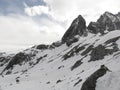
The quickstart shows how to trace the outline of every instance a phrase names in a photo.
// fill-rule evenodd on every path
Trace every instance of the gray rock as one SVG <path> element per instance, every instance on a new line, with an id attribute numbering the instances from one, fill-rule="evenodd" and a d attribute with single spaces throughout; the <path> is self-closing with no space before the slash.
<path id="1" fill-rule="evenodd" d="M 106 74 L 107 70 L 108 72 L 109 70 L 106 66 L 102 65 L 101 65 L 100 69 L 99 69 L 95 72 L 89 77 L 87 79 L 83 84 L 81 89 L 79 90 L 95 90 L 97 79 L 101 77 Z"/>
<path id="2" fill-rule="evenodd" d="M 37 46 L 36 49 L 38 49 L 43 50 L 48 49 L 49 45 L 41 44 Z"/>
<path id="3" fill-rule="evenodd" d="M 87 28 L 88 28 L 88 31 L 95 34 L 98 33 L 104 34 L 106 30 L 108 31 L 119 30 L 120 28 L 120 13 L 119 13 L 115 15 L 109 12 L 105 12 L 104 14 L 100 16 L 100 18 L 96 21 L 98 22 L 90 22 L 90 23 Z"/>
<path id="4" fill-rule="evenodd" d="M 80 15 L 72 22 L 72 24 L 71 25 L 62 38 L 62 43 L 64 43 L 69 40 L 73 38 L 75 38 L 73 37 L 77 35 L 81 36 L 85 36 L 87 34 L 86 27 L 86 22 L 84 18 Z"/>

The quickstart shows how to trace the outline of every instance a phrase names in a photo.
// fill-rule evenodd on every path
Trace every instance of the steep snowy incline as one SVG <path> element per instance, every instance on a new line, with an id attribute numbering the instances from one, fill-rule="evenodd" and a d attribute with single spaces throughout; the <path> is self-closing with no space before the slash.
<path id="1" fill-rule="evenodd" d="M 67 41 L 61 42 L 63 41 L 56 42 L 51 45 L 39 45 L 25 50 L 14 55 L 4 55 L 5 59 L 0 59 L 0 64 L 4 64 L 0 67 L 1 76 L 0 74 L 0 90 L 28 90 L 26 89 L 33 90 L 119 90 L 120 88 L 119 83 L 120 85 L 120 75 L 119 77 L 120 71 L 120 30 L 113 30 L 102 34 L 99 32 L 95 34 L 96 33 L 92 33 L 84 27 L 79 30 L 85 30 L 86 33 L 87 31 L 87 35 L 75 34 L 71 37 L 68 35 L 69 37 Z M 78 33 L 79 28 L 81 26 L 86 23 L 82 23 L 77 26 L 78 28 L 74 28 L 73 32 L 71 33 Z M 78 18 L 74 20 L 82 20 Z M 76 25 L 72 25 L 70 26 L 75 26 L 76 27 Z M 8 58 L 8 56 L 11 56 L 11 57 Z"/>
<path id="2" fill-rule="evenodd" d="M 120 36 L 120 31 L 116 30 L 117 31 L 112 31 L 109 33 L 103 36 L 102 36 L 98 34 L 97 35 L 91 34 L 84 38 L 79 38 L 79 41 L 73 44 L 69 47 L 66 46 L 66 44 L 61 45 L 61 46 L 51 50 L 43 50 L 31 49 L 26 50 L 24 53 L 29 53 L 33 50 L 34 52 L 37 51 L 35 58 L 28 62 L 34 61 L 40 57 L 46 55 L 47 55 L 45 58 L 41 59 L 39 63 L 30 67 L 29 63 L 25 63 L 21 65 L 15 65 L 11 72 L 13 72 L 12 73 L 8 75 L 4 75 L 4 77 L 0 77 L 0 85 L 2 90 L 25 90 L 27 89 L 32 90 L 36 89 L 37 90 L 80 90 L 80 89 L 87 78 L 100 68 L 100 66 L 104 64 L 105 66 L 109 68 L 111 72 L 108 71 L 107 73 L 103 78 L 107 75 L 110 77 L 109 74 L 115 73 L 113 72 L 119 73 L 120 63 L 119 60 L 120 55 L 120 51 L 118 49 L 117 51 L 110 54 L 107 54 L 103 59 L 99 58 L 95 61 L 90 61 L 91 57 L 91 52 L 96 49 L 95 48 L 101 44 L 101 45 L 105 45 L 108 50 L 112 50 L 113 46 L 112 47 L 112 43 L 116 43 L 120 48 L 120 39 L 118 39 L 114 42 L 110 41 L 112 42 L 107 44 L 104 44 L 110 40 L 112 40 L 117 37 Z M 101 85 L 100 81 L 105 80 L 100 78 L 101 79 L 98 79 L 96 90 L 101 90 L 98 88 L 102 87 L 98 85 Z M 88 48 L 92 45 L 93 45 L 92 49 L 88 52 Z M 84 49 L 80 50 L 80 47 L 85 47 Z M 106 87 L 105 89 L 108 90 L 109 88 Z M 108 79 L 110 78 L 106 78 L 104 79 Z M 115 89 L 113 90 L 117 90 L 119 89 Z M 103 52 L 100 53 L 104 53 L 104 50 Z M 70 53 L 70 57 L 69 55 Z M 77 61 L 77 65 L 76 63 Z"/>

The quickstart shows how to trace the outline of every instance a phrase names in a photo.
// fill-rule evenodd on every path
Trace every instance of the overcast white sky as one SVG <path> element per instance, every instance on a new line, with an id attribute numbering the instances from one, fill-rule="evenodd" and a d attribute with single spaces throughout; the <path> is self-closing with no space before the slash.
<path id="1" fill-rule="evenodd" d="M 88 24 L 91 20 L 93 21 L 97 20 L 97 19 L 100 15 L 106 11 L 108 11 L 114 13 L 118 13 L 120 10 L 120 0 L 42 0 L 0 0 L 0 51 L 13 51 L 27 48 L 36 44 L 39 44 L 44 43 L 48 44 L 61 39 L 62 36 L 69 26 L 73 19 L 75 19 L 80 13 L 86 19 L 87 23 Z"/>

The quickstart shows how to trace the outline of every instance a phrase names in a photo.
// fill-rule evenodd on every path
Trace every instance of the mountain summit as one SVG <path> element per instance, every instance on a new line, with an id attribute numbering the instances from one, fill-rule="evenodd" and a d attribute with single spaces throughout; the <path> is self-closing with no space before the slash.
<path id="1" fill-rule="evenodd" d="M 80 15 L 74 20 L 64 35 L 61 41 L 55 42 L 50 45 L 45 45 L 43 44 L 34 46 L 16 54 L 11 54 L 1 53 L 0 56 L 0 90 L 28 90 L 26 89 L 33 90 L 120 90 L 120 13 L 116 14 L 115 15 L 109 12 L 106 12 L 98 18 L 97 22 L 92 22 L 87 26 L 86 27 L 86 22 L 84 18 Z"/>
<path id="2" fill-rule="evenodd" d="M 86 22 L 84 18 L 80 15 L 73 21 L 71 25 L 65 33 L 62 38 L 62 43 L 66 43 L 68 46 L 72 44 L 70 43 L 76 42 L 78 41 L 76 36 L 79 35 L 77 36 L 81 36 L 85 37 L 89 34 L 88 33 L 98 34 L 97 33 L 103 34 L 102 35 L 110 31 L 116 30 L 120 30 L 120 13 L 116 14 L 115 15 L 109 12 L 105 12 L 104 14 L 100 16 L 100 18 L 96 21 L 98 22 L 90 22 L 90 23 L 87 28 L 86 23 Z"/>
<path id="3" fill-rule="evenodd" d="M 62 41 L 63 43 L 73 38 L 75 38 L 73 37 L 77 35 L 81 36 L 85 36 L 87 32 L 86 27 L 86 22 L 84 18 L 80 15 L 72 22 L 72 24 L 71 25 L 62 38 Z"/>
<path id="4" fill-rule="evenodd" d="M 91 22 L 88 26 L 88 30 L 92 33 L 97 34 L 95 33 L 99 33 L 103 34 L 108 31 L 119 30 L 120 28 L 120 17 L 119 13 L 115 15 L 109 12 L 105 12 L 104 14 L 100 16 L 100 18 L 96 21 L 98 22 Z"/>

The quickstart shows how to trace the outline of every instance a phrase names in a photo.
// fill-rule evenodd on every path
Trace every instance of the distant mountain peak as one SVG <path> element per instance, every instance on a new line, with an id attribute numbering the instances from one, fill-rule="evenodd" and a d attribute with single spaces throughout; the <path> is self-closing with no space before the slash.
<path id="1" fill-rule="evenodd" d="M 102 15 L 101 15 L 100 19 L 103 17 L 105 21 L 104 21 L 105 23 L 106 19 L 109 19 L 113 22 L 118 22 L 118 18 L 117 15 L 115 15 L 109 12 L 106 12 Z M 98 18 L 98 20 L 99 20 L 99 19 Z"/>
<path id="2" fill-rule="evenodd" d="M 106 11 L 103 15 L 109 15 L 107 16 L 112 15 L 114 15 L 110 12 Z"/>
<path id="3" fill-rule="evenodd" d="M 79 37 L 83 36 L 87 36 L 89 33 L 93 33 L 95 34 L 99 33 L 103 35 L 104 34 L 107 32 L 115 30 L 119 30 L 120 28 L 120 12 L 117 14 L 113 14 L 107 11 L 101 15 L 98 19 L 97 22 L 90 22 L 90 23 L 87 28 L 86 23 L 86 22 L 84 18 L 83 19 L 82 15 L 80 15 L 75 19 L 73 21 L 68 29 L 65 33 L 62 38 L 62 43 L 66 43 L 68 46 L 72 44 L 73 43 L 78 41 L 76 37 L 76 35 L 81 36 Z"/>
<path id="4" fill-rule="evenodd" d="M 71 39 L 75 36 L 77 35 L 82 36 L 84 36 L 86 33 L 86 22 L 84 18 L 83 19 L 82 15 L 79 15 L 72 23 L 71 25 L 66 32 L 62 38 L 62 41 L 63 43 Z"/>
<path id="5" fill-rule="evenodd" d="M 100 16 L 101 17 L 97 20 L 98 21 L 93 23 L 92 21 L 88 26 L 88 30 L 93 33 L 95 34 L 98 33 L 104 34 L 106 30 L 107 31 L 119 30 L 120 28 L 120 17 L 119 13 L 116 15 L 109 12 L 105 12 L 104 14 Z"/>

